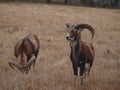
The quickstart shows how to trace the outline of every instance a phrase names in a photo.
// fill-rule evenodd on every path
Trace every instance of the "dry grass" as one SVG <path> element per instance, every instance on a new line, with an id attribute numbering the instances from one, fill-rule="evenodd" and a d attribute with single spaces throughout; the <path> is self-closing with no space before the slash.
<path id="1" fill-rule="evenodd" d="M 100 9 L 80 7 L 68 6 L 47 5 L 43 4 L 36 4 L 11 3 L 7 4 L 0 4 L 0 61 L 0 90 L 119 90 L 120 88 L 120 10 L 108 9 Z M 92 68 L 90 76 L 83 86 L 79 85 L 78 87 L 75 87 L 71 63 L 69 58 L 69 54 L 70 50 L 69 45 L 65 38 L 66 34 L 65 29 L 65 22 L 80 23 L 87 23 L 91 25 L 95 28 L 95 32 L 96 32 L 94 40 L 93 40 L 95 48 L 96 55 L 94 64 Z M 15 58 L 13 54 L 13 49 L 15 44 L 21 37 L 26 35 L 28 33 L 36 33 L 39 38 L 41 42 L 41 47 L 40 52 L 37 59 L 36 67 L 31 69 L 29 75 L 23 75 L 20 73 L 12 70 L 8 65 L 8 61 L 13 59 L 14 60 Z M 87 29 L 83 34 L 83 39 L 89 41 L 90 35 Z"/>

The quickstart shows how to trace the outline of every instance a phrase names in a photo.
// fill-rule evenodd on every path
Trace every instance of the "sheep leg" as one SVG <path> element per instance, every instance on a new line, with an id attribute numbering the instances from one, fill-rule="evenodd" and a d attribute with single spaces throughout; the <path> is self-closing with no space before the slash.
<path id="1" fill-rule="evenodd" d="M 90 69 L 90 65 L 91 64 L 87 63 L 86 62 L 85 67 L 87 78 L 89 75 Z"/>
<path id="2" fill-rule="evenodd" d="M 77 64 L 73 63 L 72 62 L 73 67 L 73 71 L 75 76 L 74 80 L 75 78 L 75 85 L 77 88 L 77 81 L 78 69 Z"/>
<path id="3" fill-rule="evenodd" d="M 73 67 L 74 75 L 77 76 L 78 74 L 78 69 L 77 65 L 73 63 Z"/>
<path id="4" fill-rule="evenodd" d="M 84 65 L 82 63 L 80 66 L 80 75 L 81 81 L 81 85 L 83 85 L 83 76 L 85 69 Z"/>

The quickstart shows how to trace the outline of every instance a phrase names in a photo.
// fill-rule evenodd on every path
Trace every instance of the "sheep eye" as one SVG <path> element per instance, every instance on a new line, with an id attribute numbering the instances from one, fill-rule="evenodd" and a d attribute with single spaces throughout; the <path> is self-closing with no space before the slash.
<path id="1" fill-rule="evenodd" d="M 76 35 L 78 31 L 76 30 L 74 30 L 74 32 Z"/>

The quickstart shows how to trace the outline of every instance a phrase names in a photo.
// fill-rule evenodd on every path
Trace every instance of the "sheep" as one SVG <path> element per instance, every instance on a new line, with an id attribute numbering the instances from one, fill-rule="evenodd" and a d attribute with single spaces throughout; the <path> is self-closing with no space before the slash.
<path id="1" fill-rule="evenodd" d="M 28 35 L 21 39 L 17 42 L 14 48 L 14 54 L 17 59 L 16 61 L 18 62 L 8 61 L 10 62 L 8 62 L 11 68 L 15 69 L 15 67 L 19 69 L 17 70 L 19 70 L 24 73 L 24 72 L 27 73 L 28 73 L 32 64 L 33 64 L 33 68 L 35 66 L 36 58 L 37 58 L 40 46 L 40 44 L 39 40 L 36 35 L 32 34 L 28 34 Z"/>
<path id="2" fill-rule="evenodd" d="M 75 25 L 68 23 L 67 22 L 66 27 L 68 34 L 67 33 L 66 38 L 69 42 L 70 40 L 70 46 L 71 50 L 70 57 L 72 64 L 73 69 L 75 77 L 77 78 L 78 74 L 78 68 L 80 68 L 80 73 L 81 83 L 82 86 L 83 82 L 83 77 L 84 79 L 83 75 L 85 75 L 86 78 L 86 75 L 89 76 L 89 73 L 91 68 L 93 64 L 95 54 L 93 45 L 91 44 L 93 43 L 90 43 L 82 41 L 81 35 L 81 31 L 83 31 L 85 29 L 89 30 L 91 32 L 92 36 L 91 40 L 92 39 L 93 39 L 95 33 L 93 27 L 87 24 L 77 24 Z"/>

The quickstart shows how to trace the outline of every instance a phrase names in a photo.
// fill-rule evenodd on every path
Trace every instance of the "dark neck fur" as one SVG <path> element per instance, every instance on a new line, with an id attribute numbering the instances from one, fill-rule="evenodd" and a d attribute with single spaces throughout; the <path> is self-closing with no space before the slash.
<path id="1" fill-rule="evenodd" d="M 81 39 L 81 35 L 78 35 L 76 38 L 76 40 L 70 42 L 71 50 L 71 54 L 73 59 L 74 58 L 75 59 L 79 57 L 79 53 L 81 52 L 82 43 Z"/>

